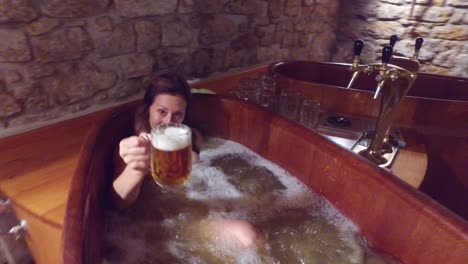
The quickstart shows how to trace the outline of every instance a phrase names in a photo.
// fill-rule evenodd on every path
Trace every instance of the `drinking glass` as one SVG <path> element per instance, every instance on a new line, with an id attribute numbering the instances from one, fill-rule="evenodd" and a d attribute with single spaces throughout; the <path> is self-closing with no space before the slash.
<path id="1" fill-rule="evenodd" d="M 280 97 L 280 105 L 279 110 L 280 114 L 292 120 L 296 120 L 297 118 L 300 106 L 301 97 L 301 93 L 297 90 L 288 88 L 289 89 L 285 89 L 281 90 Z"/>
<path id="2" fill-rule="evenodd" d="M 254 104 L 258 104 L 259 97 L 261 89 L 261 87 L 257 78 L 244 78 L 240 80 L 239 85 L 239 90 L 238 94 L 240 99 L 247 101 Z"/>
<path id="3" fill-rule="evenodd" d="M 276 82 L 274 78 L 268 74 L 264 73 L 258 75 L 259 85 L 261 86 L 261 90 L 259 96 L 259 105 L 263 107 L 267 108 L 273 111 L 276 111 L 278 103 L 278 97 L 276 91 Z"/>
<path id="4" fill-rule="evenodd" d="M 156 183 L 163 187 L 173 187 L 182 184 L 188 180 L 191 174 L 192 164 L 192 141 L 191 130 L 187 125 L 171 123 L 169 124 L 162 124 L 153 128 L 151 132 L 151 174 Z"/>
<path id="5" fill-rule="evenodd" d="M 308 99 L 304 99 L 301 105 L 299 121 L 302 125 L 308 128 L 313 129 L 317 125 L 319 118 L 320 109 L 320 105 L 319 102 L 312 100 Z"/>

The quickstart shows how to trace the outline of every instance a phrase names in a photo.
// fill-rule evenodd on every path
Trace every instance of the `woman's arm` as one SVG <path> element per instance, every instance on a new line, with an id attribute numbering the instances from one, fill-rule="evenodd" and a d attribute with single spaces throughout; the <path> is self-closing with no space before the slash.
<path id="1" fill-rule="evenodd" d="M 114 175 L 115 179 L 113 182 L 113 199 L 116 206 L 120 208 L 126 208 L 135 202 L 139 194 L 144 177 L 148 174 L 150 165 L 149 148 L 149 142 L 146 138 L 134 136 L 122 140 L 119 145 L 119 151 L 114 154 Z"/>

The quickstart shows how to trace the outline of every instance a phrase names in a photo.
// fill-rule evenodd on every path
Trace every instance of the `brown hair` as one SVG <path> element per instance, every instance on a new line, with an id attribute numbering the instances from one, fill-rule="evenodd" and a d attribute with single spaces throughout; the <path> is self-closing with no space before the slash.
<path id="1" fill-rule="evenodd" d="M 149 108 L 153 103 L 155 98 L 160 94 L 165 94 L 176 95 L 180 96 L 185 100 L 187 105 L 186 110 L 187 111 L 189 107 L 191 99 L 191 92 L 190 87 L 186 80 L 182 77 L 174 73 L 164 73 L 151 78 L 150 84 L 146 88 L 143 100 L 143 105 L 136 111 L 135 122 L 135 126 L 134 128 L 137 134 L 141 132 L 150 132 L 151 128 L 149 122 Z"/>

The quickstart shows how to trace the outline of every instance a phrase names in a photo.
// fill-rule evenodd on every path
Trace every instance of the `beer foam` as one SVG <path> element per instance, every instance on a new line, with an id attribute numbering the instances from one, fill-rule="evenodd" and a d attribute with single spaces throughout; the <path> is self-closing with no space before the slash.
<path id="1" fill-rule="evenodd" d="M 165 151 L 174 151 L 182 149 L 190 145 L 191 143 L 191 135 L 187 129 L 180 127 L 168 127 L 164 129 L 164 133 L 157 136 L 152 135 L 152 145 L 157 149 Z"/>
<path id="2" fill-rule="evenodd" d="M 347 219 L 323 197 L 314 192 L 285 170 L 242 145 L 235 142 L 218 138 L 208 138 L 200 153 L 200 162 L 193 164 L 191 177 L 182 188 L 182 192 L 178 191 L 172 192 L 162 191 L 151 181 L 147 184 L 143 184 L 139 200 L 129 211 L 120 212 L 110 211 L 111 216 L 107 217 L 105 246 L 111 248 L 119 257 L 116 263 L 148 262 L 148 259 L 166 263 L 208 263 L 196 252 L 209 252 L 226 263 L 278 263 L 270 244 L 255 245 L 245 248 L 228 236 L 230 226 L 223 226 L 216 228 L 206 228 L 207 232 L 214 232 L 215 241 L 195 237 L 193 233 L 202 232 L 204 219 L 228 219 L 243 220 L 249 222 L 258 228 L 259 234 L 263 231 L 262 223 L 276 223 L 275 219 L 281 218 L 289 210 L 302 213 L 309 219 L 323 219 L 337 230 L 333 241 L 339 241 L 340 245 L 336 249 L 349 257 L 347 263 L 361 263 L 366 251 L 356 238 L 359 230 L 352 222 Z M 229 180 L 233 177 L 221 168 L 214 166 L 212 162 L 221 157 L 235 157 L 243 160 L 250 166 L 266 168 L 285 187 L 262 195 L 251 195 L 243 192 Z M 330 234 L 324 233 L 322 239 L 320 230 L 313 230 L 318 226 L 305 221 L 297 225 L 277 225 L 279 232 L 293 233 L 299 236 L 306 231 L 313 232 L 314 239 L 334 250 L 333 245 L 327 245 Z M 155 220 L 152 214 L 165 216 L 163 220 Z M 107 263 L 114 263 L 111 256 L 104 256 Z M 288 249 L 292 244 L 284 240 L 284 244 Z M 131 250 L 134 246 L 130 244 L 143 248 Z M 168 240 L 160 242 L 162 236 Z M 305 259 L 306 264 L 314 261 Z M 178 192 L 180 196 L 170 197 Z M 119 241 L 127 241 L 118 246 Z M 247 185 L 257 183 L 248 181 Z M 242 169 L 234 166 L 233 170 Z M 256 175 L 248 175 L 254 179 Z M 264 181 L 259 185 L 266 185 Z M 174 203 L 168 203 L 172 199 Z"/>

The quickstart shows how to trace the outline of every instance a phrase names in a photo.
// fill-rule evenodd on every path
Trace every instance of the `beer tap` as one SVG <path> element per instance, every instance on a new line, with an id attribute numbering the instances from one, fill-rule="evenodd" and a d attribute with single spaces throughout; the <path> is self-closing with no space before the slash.
<path id="1" fill-rule="evenodd" d="M 398 39 L 397 35 L 392 35 L 390 38 L 390 42 L 389 44 L 393 49 Z"/>
<path id="2" fill-rule="evenodd" d="M 403 68 L 408 70 L 409 71 L 414 72 L 418 72 L 420 66 L 419 62 L 417 58 L 418 58 L 419 51 L 422 45 L 423 41 L 424 40 L 420 37 L 416 39 L 415 49 L 415 53 L 412 57 L 398 56 L 391 56 L 390 62 L 389 63 Z M 392 39 L 393 37 L 392 35 L 390 42 L 392 43 Z"/>
<path id="3" fill-rule="evenodd" d="M 377 121 L 375 130 L 368 148 L 359 152 L 360 155 L 380 165 L 388 163 L 388 161 L 383 155 L 392 152 L 392 148 L 389 143 L 389 132 L 397 109 L 401 101 L 406 95 L 417 77 L 417 72 L 413 72 L 409 70 L 389 63 L 392 56 L 393 50 L 391 45 L 386 45 L 382 51 L 382 63 L 369 65 L 378 72 L 375 78 L 377 82 L 377 87 L 373 98 L 376 99 L 381 96 L 379 115 Z"/>
<path id="4" fill-rule="evenodd" d="M 398 70 L 397 72 L 395 68 L 390 68 L 389 69 L 388 64 L 393 53 L 393 49 L 391 45 L 388 45 L 383 48 L 382 53 L 382 62 L 380 66 L 377 66 L 377 70 L 379 71 L 378 75 L 376 75 L 375 79 L 378 83 L 376 90 L 374 94 L 374 99 L 377 99 L 385 83 L 390 78 L 392 82 L 398 79 Z"/>
<path id="5" fill-rule="evenodd" d="M 349 89 L 362 71 L 368 74 L 377 73 L 375 78 L 377 85 L 373 98 L 377 100 L 380 96 L 380 107 L 375 130 L 367 133 L 365 138 L 370 140 L 370 144 L 364 149 L 357 151 L 360 155 L 377 164 L 383 166 L 388 166 L 390 163 L 384 155 L 389 154 L 394 157 L 394 150 L 392 144 L 398 140 L 391 140 L 390 129 L 397 110 L 402 100 L 406 95 L 416 79 L 419 68 L 419 63 L 417 59 L 418 53 L 423 41 L 422 38 L 417 38 L 415 52 L 413 58 L 393 56 L 393 47 L 398 39 L 396 35 L 392 35 L 390 39 L 390 45 L 386 45 L 382 50 L 382 58 L 381 63 L 377 63 L 360 65 L 360 54 L 362 50 L 363 44 L 360 40 L 356 41 L 354 45 L 354 59 L 352 64 L 349 69 L 353 74 L 352 78 L 347 87 Z M 401 142 L 397 142 L 399 146 Z"/>
<path id="6" fill-rule="evenodd" d="M 419 52 L 419 51 L 421 48 L 424 41 L 423 38 L 419 37 L 418 37 L 415 42 L 415 50 L 414 54 L 412 58 L 414 60 L 418 60 Z"/>
<path id="7" fill-rule="evenodd" d="M 349 70 L 353 72 L 352 78 L 351 79 L 347 86 L 347 89 L 350 89 L 352 85 L 359 75 L 361 71 L 365 70 L 365 67 L 360 66 L 360 57 L 364 44 L 362 40 L 356 40 L 354 44 L 354 55 L 353 62 Z"/>

